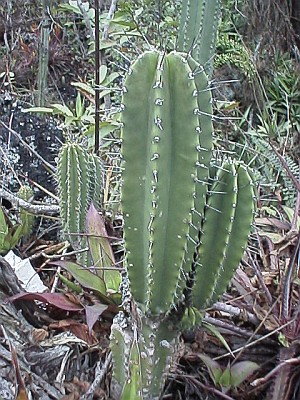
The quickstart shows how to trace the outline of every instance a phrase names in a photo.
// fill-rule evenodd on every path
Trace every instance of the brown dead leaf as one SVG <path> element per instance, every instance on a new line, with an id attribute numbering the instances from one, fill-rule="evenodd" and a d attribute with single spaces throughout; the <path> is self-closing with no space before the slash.
<path id="1" fill-rule="evenodd" d="M 59 329 L 63 331 L 69 331 L 75 335 L 75 336 L 84 341 L 89 345 L 93 345 L 98 343 L 98 341 L 93 331 L 90 335 L 88 325 L 72 319 L 66 319 L 50 324 L 49 327 L 51 329 Z"/>
<path id="2" fill-rule="evenodd" d="M 36 343 L 40 342 L 46 339 L 49 335 L 49 334 L 45 329 L 41 329 L 33 328 L 31 332 L 32 336 L 33 342 Z"/>
<path id="3" fill-rule="evenodd" d="M 273 331 L 279 327 L 280 325 L 277 319 L 274 315 L 270 314 L 270 311 L 267 305 L 268 304 L 264 304 L 265 308 L 256 303 L 253 307 L 253 311 L 254 313 L 260 321 L 263 321 L 263 324 L 265 328 L 269 331 Z"/>
<path id="4" fill-rule="evenodd" d="M 71 393 L 67 395 L 63 396 L 61 400 L 79 400 L 80 398 L 80 394 L 78 393 L 73 393 L 75 392 Z"/>

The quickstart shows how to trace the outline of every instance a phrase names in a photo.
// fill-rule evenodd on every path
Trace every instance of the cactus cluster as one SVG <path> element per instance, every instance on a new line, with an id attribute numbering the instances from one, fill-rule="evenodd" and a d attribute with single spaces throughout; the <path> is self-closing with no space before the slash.
<path id="1" fill-rule="evenodd" d="M 121 399 L 158 399 L 180 333 L 179 321 L 192 313 L 187 312 L 193 308 L 201 310 L 213 302 L 223 293 L 242 257 L 250 230 L 254 211 L 254 187 L 246 165 L 226 158 L 218 168 L 212 161 L 212 98 L 206 71 L 213 52 L 220 2 L 216 0 L 182 0 L 182 13 L 177 50 L 167 54 L 154 50 L 143 53 L 132 65 L 124 83 L 122 106 L 122 205 L 126 254 L 125 261 L 127 279 L 124 291 L 124 311 L 115 318 L 112 328 L 111 345 L 114 362 L 114 378 L 119 385 Z"/>
<path id="2" fill-rule="evenodd" d="M 127 320 L 127 328 L 120 328 L 120 321 L 116 321 L 112 328 L 111 344 L 116 366 L 115 375 L 123 390 L 123 398 L 151 398 L 158 395 L 163 381 L 162 376 L 170 361 L 179 332 L 173 317 L 181 319 L 178 310 L 191 305 L 201 310 L 223 293 L 242 257 L 250 229 L 254 207 L 254 195 L 253 184 L 246 168 L 243 164 L 227 160 L 220 166 L 215 176 L 211 176 L 212 124 L 211 95 L 203 68 L 187 54 L 174 52 L 168 54 L 152 51 L 143 54 L 135 61 L 125 81 L 123 100 L 122 156 L 124 169 L 122 179 L 122 203 L 126 252 L 126 265 L 131 294 L 138 310 L 136 319 Z M 145 94 L 149 103 L 146 108 L 140 100 Z"/>
<path id="3" fill-rule="evenodd" d="M 85 231 L 86 219 L 86 214 L 92 201 L 95 206 L 100 205 L 103 186 L 103 168 L 100 158 L 94 154 L 90 154 L 83 145 L 74 142 L 68 141 L 61 147 L 58 158 L 57 173 L 58 187 L 58 191 L 60 203 L 60 211 L 64 234 L 75 250 L 79 250 L 87 246 L 87 240 L 83 235 Z"/>

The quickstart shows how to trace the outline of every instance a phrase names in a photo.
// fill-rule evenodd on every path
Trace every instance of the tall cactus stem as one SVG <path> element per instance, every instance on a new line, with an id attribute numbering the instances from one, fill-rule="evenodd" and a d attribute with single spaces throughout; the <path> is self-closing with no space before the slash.
<path id="1" fill-rule="evenodd" d="M 62 146 L 59 153 L 57 171 L 58 191 L 60 202 L 61 217 L 64 233 L 76 251 L 87 246 L 86 238 L 81 234 L 85 233 L 86 218 L 87 210 L 92 200 L 95 205 L 100 205 L 103 185 L 103 169 L 101 161 L 99 157 L 95 155 L 90 155 L 86 149 L 78 143 L 68 142 Z M 82 254 L 80 261 L 85 264 L 91 264 L 91 257 Z"/>
<path id="2" fill-rule="evenodd" d="M 180 23 L 178 37 L 177 50 L 191 54 L 195 60 L 205 67 L 206 72 L 211 76 L 212 68 L 212 57 L 214 53 L 217 28 L 220 15 L 220 0 L 182 0 L 182 6 Z"/>
<path id="3" fill-rule="evenodd" d="M 197 93 L 193 72 L 185 58 L 175 52 L 168 55 L 153 52 L 146 52 L 132 65 L 132 73 L 127 77 L 125 84 L 122 138 L 122 153 L 124 161 L 124 168 L 122 190 L 122 204 L 125 222 L 124 227 L 127 255 L 127 266 L 133 297 L 140 303 L 148 307 L 151 313 L 156 314 L 166 312 L 176 301 L 176 286 L 186 251 L 186 243 L 194 200 L 193 199 L 199 148 L 199 120 L 196 112 L 198 108 Z M 146 93 L 149 104 L 147 108 L 140 100 Z M 139 252 L 131 250 L 138 247 Z M 166 281 L 169 289 L 165 288 Z"/>

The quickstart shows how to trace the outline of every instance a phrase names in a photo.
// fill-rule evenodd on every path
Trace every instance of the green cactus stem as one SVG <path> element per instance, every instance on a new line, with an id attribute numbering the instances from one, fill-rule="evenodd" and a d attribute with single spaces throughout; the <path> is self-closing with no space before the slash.
<path id="1" fill-rule="evenodd" d="M 98 156 L 89 154 L 87 150 L 79 143 L 67 142 L 62 147 L 59 152 L 57 169 L 58 191 L 60 203 L 61 218 L 65 235 L 75 250 L 79 250 L 83 248 L 87 247 L 87 240 L 83 235 L 86 229 L 86 217 L 88 208 L 91 202 L 99 206 L 102 198 L 103 180 L 103 169 L 101 161 Z M 92 264 L 91 256 L 81 255 L 80 262 L 90 265 Z"/>
<path id="2" fill-rule="evenodd" d="M 85 219 L 90 200 L 88 166 L 89 168 L 89 163 L 88 156 L 83 147 L 76 143 L 72 143 L 68 142 L 61 147 L 58 158 L 58 190 L 60 202 L 61 217 L 63 225 L 63 229 L 73 247 L 77 250 L 81 248 L 81 237 L 75 235 L 85 232 Z"/>
<path id="3" fill-rule="evenodd" d="M 217 30 L 220 14 L 220 0 L 182 0 L 182 5 L 180 23 L 178 37 L 177 50 L 180 51 L 191 54 L 195 60 L 205 67 L 206 72 L 211 76 L 212 68 L 212 57 L 214 53 Z"/>
<path id="4" fill-rule="evenodd" d="M 123 172 L 122 195 L 122 205 L 124 217 L 124 227 L 127 255 L 127 267 L 133 296 L 138 303 L 148 307 L 151 313 L 157 315 L 168 311 L 171 305 L 177 302 L 176 293 L 182 264 L 186 254 L 189 229 L 194 201 L 195 181 L 197 177 L 197 169 L 203 168 L 205 174 L 207 168 L 198 164 L 199 151 L 210 151 L 210 149 L 200 149 L 199 139 L 198 94 L 193 72 L 186 58 L 176 52 L 167 55 L 156 52 L 146 52 L 134 63 L 125 83 L 122 140 Z M 140 101 L 141 97 L 147 99 L 147 104 Z"/>
<path id="5" fill-rule="evenodd" d="M 198 249 L 198 255 L 196 272 L 194 285 L 192 289 L 193 303 L 198 309 L 202 309 L 209 304 L 216 300 L 224 291 L 239 264 L 244 252 L 250 230 L 253 217 L 254 205 L 253 198 L 254 194 L 252 181 L 245 167 L 241 164 L 236 164 L 231 161 L 227 161 L 222 166 L 217 173 L 216 179 L 211 188 L 208 194 L 208 200 L 203 225 L 200 236 L 200 243 Z"/>
<path id="6" fill-rule="evenodd" d="M 128 322 L 126 327 L 121 328 L 124 323 L 119 318 L 115 319 L 112 326 L 111 341 L 111 347 L 115 366 L 113 376 L 118 385 L 122 400 L 157 399 L 166 380 L 166 373 L 170 367 L 174 351 L 178 342 L 179 333 L 170 323 L 144 318 L 140 318 L 138 326 L 132 321 Z"/>

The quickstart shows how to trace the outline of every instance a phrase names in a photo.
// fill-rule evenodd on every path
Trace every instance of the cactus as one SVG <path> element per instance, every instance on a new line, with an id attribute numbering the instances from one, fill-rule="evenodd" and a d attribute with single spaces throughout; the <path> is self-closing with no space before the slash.
<path id="1" fill-rule="evenodd" d="M 229 281 L 242 256 L 249 232 L 253 213 L 253 191 L 250 178 L 244 165 L 227 160 L 218 171 L 208 192 L 210 181 L 209 176 L 212 141 L 211 92 L 206 88 L 207 79 L 203 70 L 190 56 L 174 52 L 167 55 L 154 51 L 142 54 L 133 65 L 125 81 L 123 104 L 122 152 L 124 169 L 122 179 L 122 205 L 124 216 L 124 229 L 126 248 L 126 264 L 131 294 L 141 315 L 138 322 L 129 322 L 127 328 L 121 329 L 119 323 L 113 324 L 111 340 L 116 366 L 115 377 L 122 387 L 123 398 L 145 398 L 158 396 L 163 381 L 161 377 L 172 356 L 179 332 L 173 321 L 182 317 L 179 310 L 188 306 L 183 295 L 191 292 L 193 305 L 201 309 L 222 293 Z M 145 93 L 150 105 L 146 107 L 139 100 Z M 135 332 L 129 327 L 133 324 L 137 327 Z"/>
<path id="2" fill-rule="evenodd" d="M 122 200 L 125 225 L 124 229 L 127 253 L 128 275 L 131 283 L 132 294 L 136 301 L 149 309 L 155 315 L 167 312 L 171 305 L 177 302 L 175 296 L 181 267 L 186 251 L 186 237 L 189 232 L 189 225 L 194 201 L 193 196 L 195 188 L 199 147 L 198 116 L 194 111 L 198 108 L 197 97 L 197 90 L 194 79 L 190 79 L 192 72 L 185 58 L 175 53 L 165 56 L 156 52 L 149 52 L 142 55 L 132 67 L 132 73 L 126 78 L 123 101 L 125 109 L 123 116 L 122 151 L 124 166 L 122 189 Z M 145 108 L 140 101 L 145 93 L 149 93 L 149 108 Z M 171 291 L 163 290 L 166 279 L 170 283 Z M 140 251 L 136 252 L 137 247 Z"/>
<path id="3" fill-rule="evenodd" d="M 28 240 L 32 231 L 34 223 L 35 217 L 27 211 L 21 208 L 20 212 L 20 216 L 22 228 L 22 234 L 24 238 L 24 240 Z M 27 201 L 32 201 L 34 194 L 34 193 L 31 187 L 27 185 L 22 185 L 19 190 L 18 192 L 18 196 L 22 199 L 26 200 Z"/>
<path id="4" fill-rule="evenodd" d="M 87 210 L 91 202 L 99 206 L 101 197 L 103 176 L 103 168 L 98 156 L 89 154 L 87 150 L 80 144 L 71 142 L 66 142 L 59 151 L 57 171 L 58 191 L 60 202 L 61 218 L 65 235 L 76 251 L 87 246 L 87 242 L 86 238 L 82 236 L 85 231 Z M 90 257 L 80 258 L 81 263 L 91 263 Z"/>
<path id="5" fill-rule="evenodd" d="M 119 386 L 122 400 L 155 399 L 159 397 L 180 333 L 179 322 L 184 318 L 185 327 L 190 314 L 192 324 L 199 320 L 198 315 L 203 308 L 217 299 L 224 291 L 242 257 L 250 230 L 254 208 L 254 194 L 252 181 L 245 165 L 231 160 L 225 160 L 219 168 L 212 164 L 212 98 L 205 69 L 198 61 L 208 64 L 214 45 L 217 18 L 219 11 L 219 1 L 196 1 L 184 1 L 178 45 L 179 52 L 163 53 L 156 51 L 145 52 L 134 62 L 124 82 L 122 122 L 122 205 L 126 254 L 124 262 L 127 273 L 123 283 L 124 310 L 115 318 L 111 332 L 111 347 L 115 366 L 114 379 Z M 192 8 L 201 3 L 198 10 Z M 194 47 L 193 38 L 198 35 Z M 197 55 L 197 61 L 191 55 Z"/>
<path id="6" fill-rule="evenodd" d="M 190 53 L 199 64 L 204 66 L 205 70 L 208 75 L 211 75 L 212 69 L 212 57 L 214 53 L 217 29 L 220 13 L 220 0 L 182 0 L 182 6 L 177 46 L 177 50 L 187 53 Z"/>

